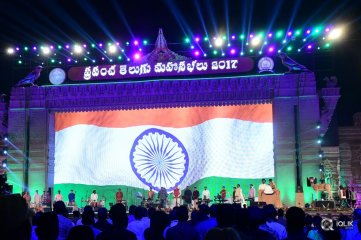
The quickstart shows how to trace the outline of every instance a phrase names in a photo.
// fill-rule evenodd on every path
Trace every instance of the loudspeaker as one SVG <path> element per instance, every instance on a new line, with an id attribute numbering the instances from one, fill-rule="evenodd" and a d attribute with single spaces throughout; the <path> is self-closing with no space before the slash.
<path id="1" fill-rule="evenodd" d="M 254 202 L 250 202 L 250 206 L 255 206 L 262 207 L 267 205 L 267 203 L 266 202 L 262 202 L 252 201 Z"/>
<path id="2" fill-rule="evenodd" d="M 335 205 L 334 201 L 316 201 L 316 207 L 319 208 L 331 208 L 331 209 L 335 207 Z"/>

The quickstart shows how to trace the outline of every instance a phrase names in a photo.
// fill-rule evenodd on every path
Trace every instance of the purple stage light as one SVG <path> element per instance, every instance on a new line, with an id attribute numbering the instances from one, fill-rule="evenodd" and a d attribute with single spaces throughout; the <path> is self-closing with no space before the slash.
<path id="1" fill-rule="evenodd" d="M 104 62 L 105 58 L 104 57 L 101 58 Z"/>
<path id="2" fill-rule="evenodd" d="M 235 34 L 234 36 L 233 34 L 231 37 L 232 40 L 235 40 L 236 38 Z"/>
<path id="3" fill-rule="evenodd" d="M 292 32 L 290 31 L 286 34 L 289 36 L 293 35 L 292 34 Z"/>
<path id="4" fill-rule="evenodd" d="M 250 38 L 253 38 L 255 36 L 252 34 L 250 34 Z"/>
<path id="5" fill-rule="evenodd" d="M 85 44 L 83 44 L 83 47 L 86 48 L 88 46 Z"/>
<path id="6" fill-rule="evenodd" d="M 118 42 L 116 42 L 116 45 L 119 46 L 121 44 Z"/>
<path id="7" fill-rule="evenodd" d="M 69 62 L 71 62 L 71 59 L 69 58 L 66 60 Z"/>
<path id="8" fill-rule="evenodd" d="M 34 45 L 32 49 L 34 50 L 32 51 L 35 51 L 37 50 L 37 47 L 35 46 Z"/>
<path id="9" fill-rule="evenodd" d="M 69 49 L 71 47 L 68 45 L 66 45 L 66 48 Z"/>
<path id="10" fill-rule="evenodd" d="M 133 57 L 135 60 L 139 60 L 141 56 L 140 53 L 135 53 L 133 56 Z"/>
<path id="11" fill-rule="evenodd" d="M 273 53 L 274 51 L 274 47 L 269 47 L 268 50 L 269 53 Z"/>
<path id="12" fill-rule="evenodd" d="M 309 29 L 305 32 L 308 34 L 312 33 L 311 32 L 311 30 Z"/>
<path id="13" fill-rule="evenodd" d="M 104 45 L 101 43 L 99 43 L 98 46 L 101 47 Z"/>
<path id="14" fill-rule="evenodd" d="M 235 49 L 231 49 L 230 52 L 231 54 L 235 54 L 236 52 L 236 50 Z"/>
<path id="15" fill-rule="evenodd" d="M 268 36 L 270 38 L 274 35 L 271 33 L 269 33 Z"/>
<path id="16" fill-rule="evenodd" d="M 139 44 L 138 40 L 134 40 L 133 43 L 135 46 L 138 46 Z"/>
<path id="17" fill-rule="evenodd" d="M 327 32 L 331 31 L 330 30 L 330 28 L 328 27 L 324 30 Z"/>
<path id="18" fill-rule="evenodd" d="M 16 47 L 16 51 L 19 51 L 20 50 L 19 47 Z"/>
<path id="19" fill-rule="evenodd" d="M 312 45 L 310 43 L 307 47 L 307 49 L 312 49 Z"/>
<path id="20" fill-rule="evenodd" d="M 200 40 L 199 36 L 198 38 L 197 36 L 195 39 L 196 42 L 199 42 Z"/>
<path id="21" fill-rule="evenodd" d="M 194 54 L 195 56 L 199 56 L 200 54 L 200 52 L 199 51 L 195 51 Z"/>
<path id="22" fill-rule="evenodd" d="M 54 46 L 52 45 L 51 44 L 50 49 L 54 49 Z"/>

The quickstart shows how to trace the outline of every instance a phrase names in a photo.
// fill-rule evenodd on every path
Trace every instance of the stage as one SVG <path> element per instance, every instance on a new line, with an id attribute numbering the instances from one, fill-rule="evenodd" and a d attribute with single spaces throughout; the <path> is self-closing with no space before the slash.
<path id="1" fill-rule="evenodd" d="M 49 85 L 30 87 L 14 87 L 11 93 L 8 114 L 9 121 L 8 134 L 10 141 L 8 163 L 8 182 L 13 185 L 14 194 L 22 192 L 24 185 L 28 186 L 32 196 L 36 189 L 41 191 L 50 189 L 54 193 L 60 189 L 65 199 L 71 188 L 75 190 L 78 207 L 82 198 L 88 198 L 92 190 L 96 189 L 100 198 L 107 202 L 106 207 L 114 200 L 117 189 L 121 188 L 129 205 L 138 203 L 136 197 L 138 193 L 145 196 L 150 186 L 141 175 L 131 174 L 137 170 L 136 154 L 144 136 L 166 136 L 170 142 L 176 142 L 186 161 L 182 167 L 187 168 L 174 184 L 170 183 L 167 189 L 170 193 L 175 184 L 179 184 L 182 191 L 189 185 L 191 189 L 196 185 L 201 190 L 207 185 L 212 196 L 219 193 L 223 185 L 226 185 L 228 195 L 232 194 L 232 187 L 240 183 L 244 193 L 248 193 L 249 184 L 253 184 L 257 190 L 262 178 L 272 178 L 277 185 L 282 202 L 287 207 L 296 204 L 297 171 L 300 183 L 303 187 L 305 203 L 310 203 L 315 191 L 305 183 L 307 177 L 319 177 L 319 146 L 316 141 L 327 129 L 329 123 L 321 113 L 319 92 L 316 88 L 316 79 L 314 73 L 245 75 L 229 75 L 211 76 L 206 78 L 190 76 L 182 78 L 166 78 L 111 82 L 106 81 L 77 84 Z M 113 127 L 113 123 L 103 119 L 120 119 L 129 118 L 131 123 L 151 114 L 188 117 L 183 112 L 204 114 L 205 108 L 211 115 L 217 112 L 223 113 L 229 111 L 230 115 L 220 116 L 225 119 L 232 117 L 243 119 L 241 115 L 234 116 L 235 111 L 242 115 L 245 111 L 259 112 L 257 119 L 268 110 L 270 118 L 269 138 L 265 138 L 255 132 L 253 141 L 247 151 L 256 154 L 260 146 L 267 146 L 267 157 L 256 158 L 266 161 L 258 166 L 251 155 L 244 158 L 256 165 L 250 170 L 236 160 L 237 152 L 227 157 L 224 152 L 216 153 L 213 148 L 193 149 L 184 131 L 173 131 L 169 128 L 161 130 L 144 130 L 144 135 L 131 135 L 134 133 L 124 131 L 118 133 L 138 141 L 138 145 L 127 142 L 127 138 L 112 145 L 103 142 L 101 138 L 119 139 L 110 135 L 116 131 L 111 129 L 93 136 L 87 135 L 81 140 L 81 128 L 67 136 L 63 130 L 71 129 L 72 124 L 85 116 L 89 119 L 96 119 L 100 116 L 112 116 L 100 119 L 101 125 L 96 122 L 89 122 L 87 133 L 91 133 L 94 123 L 98 128 Z M 339 87 L 328 87 L 320 90 L 322 99 L 328 107 L 331 117 L 339 96 Z M 201 154 L 211 154 L 209 158 L 228 159 L 220 165 L 212 165 L 201 161 Z M 129 158 L 136 164 L 129 168 L 124 164 L 118 166 L 116 160 L 109 160 L 116 154 L 128 164 Z M 79 157 L 73 153 L 81 150 L 90 162 L 82 163 L 73 160 Z M 222 137 L 223 133 L 221 129 L 208 139 L 202 138 L 203 142 Z M 238 170 L 229 174 L 218 173 L 223 166 Z M 68 178 L 79 177 L 84 173 L 93 176 L 67 183 Z M 247 137 L 242 140 L 235 139 L 232 146 L 247 145 Z M 236 130 L 245 133 L 252 130 L 236 126 L 230 133 Z M 79 142 L 87 147 L 80 150 L 72 147 L 79 146 Z M 297 158 L 295 152 L 295 141 L 299 144 Z M 198 173 L 191 172 L 191 166 L 197 166 Z M 225 147 L 222 151 L 230 152 L 234 147 Z M 323 125 L 320 130 L 315 127 L 321 121 Z M 121 130 L 128 125 L 116 125 Z M 262 138 L 267 144 L 257 144 Z M 120 147 L 129 145 L 126 152 Z M 188 127 L 186 120 L 181 127 Z M 264 165 L 270 166 L 265 170 L 261 170 Z M 183 149 L 189 153 L 188 159 Z M 146 122 L 152 126 L 158 124 Z M 68 155 L 59 155 L 68 151 Z M 218 146 L 215 141 L 211 146 Z M 132 150 L 130 156 L 128 148 Z M 110 170 L 104 173 L 105 168 Z M 134 118 L 128 117 L 133 114 Z"/>

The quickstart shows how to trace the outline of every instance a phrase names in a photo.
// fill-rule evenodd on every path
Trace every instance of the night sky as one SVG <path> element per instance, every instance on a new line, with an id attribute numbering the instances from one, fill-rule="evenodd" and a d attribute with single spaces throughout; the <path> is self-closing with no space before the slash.
<path id="1" fill-rule="evenodd" d="M 338 104 L 336 114 L 333 120 L 333 125 L 352 125 L 352 115 L 361 109 L 361 1 L 356 0 L 328 1 L 307 0 L 301 1 L 284 0 L 244 1 L 203 0 L 155 1 L 146 0 L 102 1 L 64 1 L 25 0 L 23 1 L 2 1 L 0 12 L 0 24 L 1 28 L 0 41 L 0 61 L 1 65 L 0 78 L 1 83 L 0 92 L 9 94 L 11 86 L 32 69 L 20 68 L 6 53 L 6 48 L 11 45 L 36 44 L 51 42 L 68 42 L 87 41 L 91 39 L 107 41 L 111 37 L 118 39 L 148 38 L 151 43 L 155 41 L 158 29 L 162 28 L 168 43 L 179 43 L 183 41 L 184 37 L 196 34 L 205 35 L 205 30 L 212 36 L 218 31 L 226 31 L 239 33 L 248 29 L 270 29 L 299 27 L 325 23 L 342 24 L 347 26 L 347 32 L 342 41 L 334 45 L 330 51 L 304 56 L 298 55 L 291 56 L 315 72 L 318 80 L 318 85 L 322 86 L 322 80 L 324 76 L 337 76 L 342 96 Z M 171 50 L 173 45 L 168 45 Z"/>

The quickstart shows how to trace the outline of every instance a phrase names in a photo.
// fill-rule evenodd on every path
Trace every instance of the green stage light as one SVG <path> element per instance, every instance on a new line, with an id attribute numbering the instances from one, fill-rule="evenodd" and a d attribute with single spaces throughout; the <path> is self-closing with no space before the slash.
<path id="1" fill-rule="evenodd" d="M 87 58 L 84 58 L 84 61 L 87 61 Z"/>
<path id="2" fill-rule="evenodd" d="M 292 46 L 288 46 L 287 49 L 287 51 L 292 51 Z"/>
<path id="3" fill-rule="evenodd" d="M 127 41 L 126 43 L 127 47 L 129 45 L 129 41 Z"/>
<path id="4" fill-rule="evenodd" d="M 18 60 L 18 64 L 22 64 L 23 63 L 22 60 Z"/>
<path id="5" fill-rule="evenodd" d="M 217 53 L 217 50 L 214 50 L 213 53 L 213 55 L 217 55 L 218 51 Z"/>
<path id="6" fill-rule="evenodd" d="M 208 41 L 208 37 L 206 37 L 205 36 L 204 41 Z"/>
<path id="7" fill-rule="evenodd" d="M 301 34 L 301 30 L 299 29 L 295 31 L 295 35 L 298 36 Z"/>
<path id="8" fill-rule="evenodd" d="M 28 47 L 26 45 L 24 48 L 24 51 L 28 51 Z"/>
<path id="9" fill-rule="evenodd" d="M 185 41 L 184 39 L 185 43 L 189 43 L 190 41 L 190 39 L 189 38 L 185 38 Z"/>
<path id="10" fill-rule="evenodd" d="M 95 48 L 95 44 L 94 43 L 90 45 L 92 46 L 90 47 Z"/>
<path id="11" fill-rule="evenodd" d="M 240 39 L 243 40 L 244 38 L 244 34 L 242 34 L 241 36 L 240 34 Z"/>
<path id="12" fill-rule="evenodd" d="M 110 42 L 108 42 L 107 45 L 110 46 L 113 44 Z"/>
<path id="13" fill-rule="evenodd" d="M 118 60 L 121 60 L 123 58 L 120 56 L 118 56 Z"/>
<path id="14" fill-rule="evenodd" d="M 329 48 L 331 46 L 330 43 L 326 43 L 325 46 L 325 48 Z"/>
<path id="15" fill-rule="evenodd" d="M 51 59 L 51 63 L 54 63 L 56 61 L 53 59 Z"/>
<path id="16" fill-rule="evenodd" d="M 148 41 L 147 40 L 143 40 L 143 45 L 147 45 L 148 43 Z"/>
<path id="17" fill-rule="evenodd" d="M 60 45 L 58 45 L 58 49 L 62 49 L 62 46 Z"/>
<path id="18" fill-rule="evenodd" d="M 227 38 L 224 34 L 222 37 L 223 40 L 226 40 Z"/>
<path id="19" fill-rule="evenodd" d="M 254 53 L 252 52 L 255 50 L 251 49 L 249 51 L 250 53 Z"/>
<path id="20" fill-rule="evenodd" d="M 283 36 L 283 32 L 284 31 L 281 30 L 277 31 L 276 36 L 276 38 L 281 38 Z"/>

